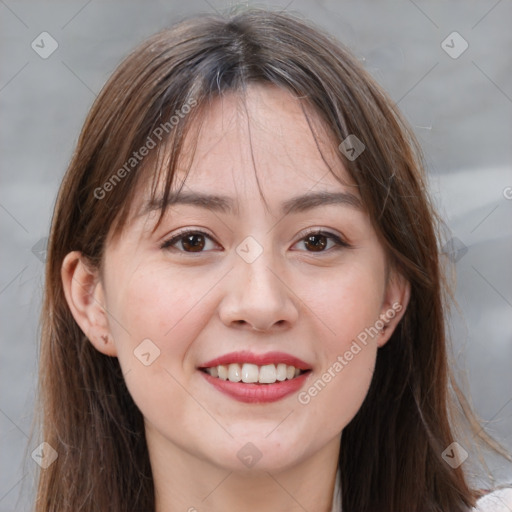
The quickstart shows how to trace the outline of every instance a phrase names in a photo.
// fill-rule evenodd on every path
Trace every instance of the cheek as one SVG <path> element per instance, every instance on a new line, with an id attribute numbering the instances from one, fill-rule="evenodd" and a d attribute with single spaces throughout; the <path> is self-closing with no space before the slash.
<path id="1" fill-rule="evenodd" d="M 197 273 L 196 277 L 183 275 L 155 265 L 139 265 L 134 272 L 123 272 L 125 279 L 120 281 L 115 273 L 111 273 L 110 288 L 113 301 L 109 306 L 112 315 L 111 328 L 116 344 L 119 360 L 129 392 L 142 413 L 152 422 L 157 423 L 167 407 L 172 408 L 173 414 L 186 417 L 186 394 L 183 387 L 187 378 L 187 353 L 212 313 L 206 310 L 209 302 L 204 297 L 215 282 Z"/>
<path id="2" fill-rule="evenodd" d="M 366 347 L 349 362 L 337 361 L 340 365 L 332 364 L 308 386 L 298 398 L 304 413 L 308 418 L 323 418 L 322 425 L 325 437 L 333 437 L 341 432 L 353 419 L 360 409 L 367 395 L 372 380 L 375 361 L 376 351 Z"/>
<path id="3" fill-rule="evenodd" d="M 161 351 L 161 360 L 172 365 L 181 360 L 180 357 L 201 330 L 208 317 L 205 307 L 208 301 L 203 300 L 209 289 L 213 287 L 215 280 L 209 279 L 198 272 L 196 276 L 189 274 L 170 272 L 168 268 L 158 268 L 149 265 L 138 267 L 123 287 L 119 287 L 114 294 L 118 297 L 114 309 L 117 322 L 112 326 L 120 336 L 114 338 L 119 341 L 123 352 L 128 346 L 132 351 L 143 339 L 150 339 Z"/>
<path id="4" fill-rule="evenodd" d="M 375 325 L 379 319 L 384 290 L 384 270 L 380 263 L 372 257 L 367 259 L 363 256 L 358 261 L 347 265 L 340 272 L 332 273 L 316 281 L 314 290 L 307 294 L 308 298 L 306 304 L 318 317 L 317 327 L 321 330 L 317 333 L 317 339 L 321 339 L 316 348 L 320 355 L 321 367 L 302 392 L 298 396 L 298 401 L 310 417 L 324 416 L 327 410 L 332 420 L 326 427 L 331 429 L 330 436 L 340 431 L 351 421 L 364 401 L 373 376 L 380 330 Z"/>
<path id="5" fill-rule="evenodd" d="M 361 333 L 374 326 L 379 317 L 384 294 L 384 271 L 381 262 L 372 256 L 363 254 L 356 261 L 348 262 L 335 272 L 329 272 L 322 276 L 317 276 L 313 282 L 306 277 L 302 284 L 304 291 L 305 303 L 317 317 L 322 330 L 324 342 L 321 346 L 327 353 L 345 351 L 352 341 Z"/>

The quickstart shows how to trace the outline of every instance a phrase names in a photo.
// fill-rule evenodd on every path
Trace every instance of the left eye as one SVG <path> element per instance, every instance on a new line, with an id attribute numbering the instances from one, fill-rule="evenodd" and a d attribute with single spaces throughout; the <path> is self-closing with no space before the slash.
<path id="1" fill-rule="evenodd" d="M 315 231 L 309 233 L 299 241 L 308 249 L 308 252 L 324 252 L 332 248 L 350 247 L 350 245 L 333 233 L 322 231 Z M 329 247 L 329 241 L 333 244 Z"/>
<path id="2" fill-rule="evenodd" d="M 161 248 L 166 249 L 170 248 L 177 249 L 181 252 L 192 253 L 199 253 L 208 250 L 208 242 L 216 246 L 211 237 L 202 231 L 186 231 L 178 234 L 163 243 Z M 322 231 L 315 231 L 306 234 L 296 245 L 302 243 L 308 252 L 325 252 L 330 249 L 335 248 L 350 247 L 349 244 L 333 233 Z"/>

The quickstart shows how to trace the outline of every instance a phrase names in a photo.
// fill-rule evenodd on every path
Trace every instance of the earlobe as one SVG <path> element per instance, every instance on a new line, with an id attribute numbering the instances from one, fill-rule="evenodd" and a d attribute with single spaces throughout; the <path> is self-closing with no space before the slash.
<path id="1" fill-rule="evenodd" d="M 378 341 L 378 346 L 381 347 L 387 342 L 405 313 L 410 299 L 411 288 L 410 283 L 404 276 L 397 272 L 393 272 L 388 281 L 385 296 L 381 310 L 380 319 L 383 325 Z"/>
<path id="2" fill-rule="evenodd" d="M 109 329 L 108 318 L 104 304 L 103 286 L 98 276 L 98 272 L 89 265 L 81 253 L 76 250 L 67 254 L 63 261 L 61 269 L 61 277 L 66 301 L 77 324 L 97 350 L 106 355 L 113 356 L 117 355 L 116 347 Z"/>

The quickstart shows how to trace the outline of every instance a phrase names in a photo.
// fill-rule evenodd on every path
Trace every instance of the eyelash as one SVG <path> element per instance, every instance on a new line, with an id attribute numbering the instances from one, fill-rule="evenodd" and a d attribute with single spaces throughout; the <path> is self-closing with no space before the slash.
<path id="1" fill-rule="evenodd" d="M 323 251 L 317 251 L 320 253 L 325 253 L 336 250 L 351 248 L 352 246 L 341 238 L 341 237 L 331 232 L 316 229 L 312 229 L 302 234 L 299 242 L 305 240 L 308 236 L 317 235 L 325 236 L 325 237 L 334 241 L 335 246 Z M 214 241 L 212 237 L 205 232 L 200 230 L 190 229 L 185 229 L 162 243 L 161 249 L 176 249 L 172 246 L 178 242 L 186 237 L 186 236 L 191 234 L 202 235 L 211 240 Z M 198 251 L 197 253 L 180 250 L 178 251 L 187 254 L 199 254 L 203 252 L 209 252 L 207 251 Z M 311 253 L 315 253 L 315 251 L 305 251 Z"/>

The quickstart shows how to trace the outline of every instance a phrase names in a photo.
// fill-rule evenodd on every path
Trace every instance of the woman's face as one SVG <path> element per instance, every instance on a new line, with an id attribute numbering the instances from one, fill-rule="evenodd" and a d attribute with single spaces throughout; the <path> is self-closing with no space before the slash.
<path id="1" fill-rule="evenodd" d="M 245 108 L 237 95 L 228 95 L 215 101 L 208 110 L 197 141 L 193 161 L 179 200 L 169 207 L 161 225 L 152 233 L 159 211 L 143 208 L 147 198 L 142 193 L 138 199 L 140 208 L 117 241 L 107 243 L 102 278 L 95 293 L 107 313 L 110 354 L 118 357 L 129 390 L 145 419 L 148 442 L 237 472 L 257 462 L 257 469 L 272 470 L 288 468 L 340 440 L 338 436 L 360 408 L 372 379 L 377 350 L 389 337 L 400 316 L 406 286 L 398 279 L 386 280 L 386 257 L 354 186 L 336 155 L 336 144 L 323 133 L 317 122 L 318 142 L 328 164 L 340 175 L 345 185 L 334 179 L 321 155 L 297 99 L 278 88 L 256 85 L 249 87 Z M 104 343 L 90 338 L 101 351 Z M 258 180 L 268 208 L 260 195 Z"/>

